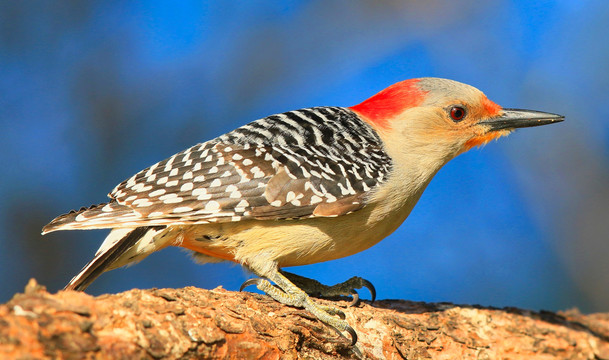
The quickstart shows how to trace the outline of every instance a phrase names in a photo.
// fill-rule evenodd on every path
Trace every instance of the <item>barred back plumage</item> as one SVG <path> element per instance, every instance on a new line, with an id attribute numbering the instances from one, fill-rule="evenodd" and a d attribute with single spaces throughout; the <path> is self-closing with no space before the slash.
<path id="1" fill-rule="evenodd" d="M 349 109 L 338 107 L 316 107 L 273 115 L 252 122 L 214 139 L 187 149 L 140 172 L 116 186 L 109 195 L 112 201 L 93 208 L 59 217 L 43 229 L 49 231 L 65 228 L 126 227 L 153 225 L 184 224 L 237 221 L 247 219 L 284 219 L 342 215 L 363 207 L 370 193 L 386 179 L 392 167 L 391 160 L 385 152 L 381 141 L 376 132 Z"/>

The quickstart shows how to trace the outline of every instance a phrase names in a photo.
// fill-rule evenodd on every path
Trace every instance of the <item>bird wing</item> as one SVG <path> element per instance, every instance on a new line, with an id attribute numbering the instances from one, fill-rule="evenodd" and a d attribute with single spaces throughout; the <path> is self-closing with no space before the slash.
<path id="1" fill-rule="evenodd" d="M 357 210 L 366 205 L 370 193 L 386 180 L 391 169 L 391 161 L 384 151 L 381 140 L 371 127 L 346 108 L 321 107 L 293 111 L 260 119 L 210 141 L 189 148 L 136 174 L 118 185 L 110 194 L 111 202 L 61 216 L 45 227 L 44 232 L 72 228 L 122 227 L 238 221 L 248 219 L 286 219 L 340 216 Z"/>

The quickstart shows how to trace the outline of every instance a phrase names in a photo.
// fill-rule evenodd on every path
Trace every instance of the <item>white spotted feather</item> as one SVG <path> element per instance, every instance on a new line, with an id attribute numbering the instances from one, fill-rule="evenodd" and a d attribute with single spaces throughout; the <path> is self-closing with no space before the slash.
<path id="1" fill-rule="evenodd" d="M 110 204 L 60 216 L 46 227 L 44 232 L 72 228 L 88 228 L 182 224 L 238 221 L 248 219 L 284 219 L 343 215 L 365 206 L 370 195 L 383 181 L 391 170 L 391 162 L 384 150 L 382 142 L 373 129 L 347 108 L 321 107 L 288 112 L 260 119 L 210 141 L 189 148 L 136 174 L 115 187 L 109 195 Z"/>

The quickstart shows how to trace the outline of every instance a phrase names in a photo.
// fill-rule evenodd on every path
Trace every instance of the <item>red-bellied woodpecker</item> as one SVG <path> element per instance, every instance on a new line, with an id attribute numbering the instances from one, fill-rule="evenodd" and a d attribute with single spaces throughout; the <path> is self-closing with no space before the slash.
<path id="1" fill-rule="evenodd" d="M 355 294 L 354 288 L 368 287 L 374 295 L 374 289 L 370 283 L 357 277 L 333 287 L 326 287 L 316 282 L 282 271 L 283 267 L 309 264 L 345 257 L 369 248 L 396 230 L 409 214 L 432 178 L 441 167 L 460 153 L 509 133 L 516 128 L 536 126 L 562 121 L 563 116 L 535 111 L 503 109 L 471 86 L 445 79 L 423 78 L 403 81 L 389 87 L 361 103 L 351 107 L 318 107 L 292 111 L 259 119 L 216 138 L 189 148 L 136 174 L 111 190 L 109 202 L 59 216 L 43 228 L 43 233 L 59 230 L 108 228 L 112 230 L 91 261 L 67 284 L 66 289 L 83 290 L 103 272 L 141 260 L 153 252 L 169 246 L 177 246 L 192 250 L 199 262 L 235 261 L 262 278 L 249 280 L 244 285 L 254 284 L 280 302 L 309 310 L 323 322 L 350 333 L 354 344 L 357 339 L 355 331 L 343 320 L 333 315 L 345 316 L 340 310 L 316 304 L 306 293 Z"/>

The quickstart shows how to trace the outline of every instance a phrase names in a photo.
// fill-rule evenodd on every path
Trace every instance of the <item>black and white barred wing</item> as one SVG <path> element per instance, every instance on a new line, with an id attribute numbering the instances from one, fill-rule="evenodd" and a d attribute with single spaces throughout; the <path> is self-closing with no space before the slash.
<path id="1" fill-rule="evenodd" d="M 386 179 L 391 168 L 390 160 L 383 150 L 380 140 L 373 131 L 361 133 L 362 122 L 351 111 L 340 108 L 311 108 L 275 115 L 258 120 L 208 142 L 194 146 L 144 170 L 118 185 L 109 195 L 113 200 L 109 203 L 61 216 L 45 227 L 44 232 L 62 229 L 191 224 L 236 221 L 250 219 L 285 219 L 343 215 L 357 210 L 364 206 L 371 191 Z"/>

